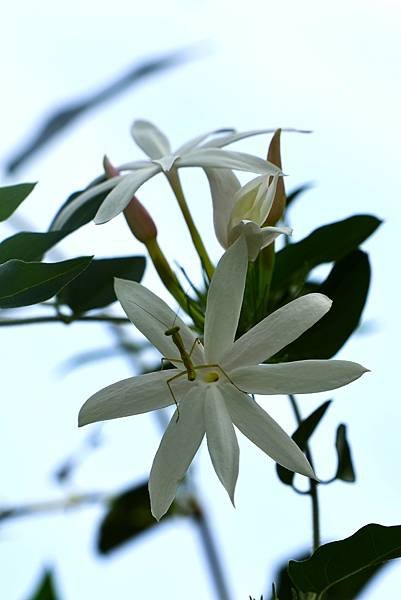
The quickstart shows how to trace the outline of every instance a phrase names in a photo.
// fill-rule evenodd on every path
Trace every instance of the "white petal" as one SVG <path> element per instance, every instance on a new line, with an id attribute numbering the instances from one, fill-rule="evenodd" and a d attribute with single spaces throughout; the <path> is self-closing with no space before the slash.
<path id="1" fill-rule="evenodd" d="M 212 147 L 219 148 L 243 139 L 254 136 L 264 134 L 274 133 L 277 129 L 263 129 L 259 130 L 252 130 L 240 133 L 234 133 L 223 137 L 216 140 L 212 140 L 201 147 Z M 303 130 L 299 130 L 292 128 L 282 128 L 281 131 L 292 132 L 306 133 L 310 133 L 310 131 Z"/>
<path id="2" fill-rule="evenodd" d="M 126 170 L 130 171 L 134 171 L 145 168 L 146 168 L 152 165 L 151 161 L 147 160 L 143 160 L 139 161 L 133 161 L 126 163 L 123 164 L 116 167 L 119 172 L 126 171 Z"/>
<path id="3" fill-rule="evenodd" d="M 234 203 L 234 197 L 236 193 L 241 187 L 237 177 L 229 169 L 204 169 L 209 182 L 212 197 L 214 226 L 217 239 L 225 250 L 228 246 L 228 226 Z"/>
<path id="4" fill-rule="evenodd" d="M 230 370 L 240 366 L 253 365 L 260 363 L 267 359 L 296 339 L 326 314 L 332 305 L 332 301 L 322 294 L 312 293 L 296 299 L 269 315 L 235 342 L 232 350 L 224 355 L 222 362 L 226 369 Z"/>
<path id="5" fill-rule="evenodd" d="M 129 175 L 125 175 L 122 180 L 105 199 L 101 205 L 95 217 L 95 224 L 101 224 L 107 222 L 124 210 L 131 200 L 140 186 L 160 171 L 160 166 L 153 165 L 144 169 L 138 170 Z"/>
<path id="6" fill-rule="evenodd" d="M 177 326 L 185 347 L 188 353 L 192 350 L 191 358 L 195 365 L 204 364 L 203 346 L 196 342 L 197 337 L 189 328 L 168 306 L 163 300 L 139 283 L 116 278 L 115 283 L 116 295 L 128 317 L 139 330 L 161 353 L 165 358 L 178 360 L 180 356 L 171 336 L 166 336 L 164 332 L 173 326 Z M 173 361 L 177 367 L 182 368 L 182 364 Z"/>
<path id="7" fill-rule="evenodd" d="M 238 476 L 239 464 L 239 450 L 238 443 L 230 415 L 229 415 L 223 395 L 218 386 L 212 385 L 206 388 L 206 396 L 204 404 L 204 417 L 207 441 L 210 456 L 216 473 L 227 492 L 233 504 L 235 488 Z"/>
<path id="8" fill-rule="evenodd" d="M 288 435 L 255 401 L 245 394 L 242 394 L 234 389 L 229 390 L 230 399 L 226 401 L 227 408 L 234 424 L 245 436 L 276 462 L 290 470 L 315 479 L 316 477 L 308 461 L 298 446 Z"/>
<path id="9" fill-rule="evenodd" d="M 89 188 L 70 202 L 61 210 L 52 224 L 51 230 L 57 230 L 61 229 L 71 216 L 88 201 L 100 193 L 107 191 L 118 185 L 122 180 L 124 176 L 116 176 L 105 181 L 99 184 Z"/>
<path id="10" fill-rule="evenodd" d="M 345 385 L 359 378 L 367 369 L 357 363 L 340 360 L 304 360 L 286 363 L 269 364 L 241 367 L 230 372 L 230 377 L 241 389 L 254 394 L 298 394 L 320 392 L 335 389 Z"/>
<path id="11" fill-rule="evenodd" d="M 219 129 L 208 132 L 195 137 L 179 147 L 175 152 L 177 155 L 182 155 L 188 152 L 201 144 L 204 140 L 213 135 L 217 135 L 230 132 L 231 133 L 235 131 L 234 129 L 230 128 L 223 129 Z"/>
<path id="12" fill-rule="evenodd" d="M 255 261 L 261 249 L 266 247 L 276 239 L 280 234 L 291 235 L 292 233 L 292 229 L 285 227 L 261 227 L 253 222 L 241 222 L 229 232 L 229 243 L 233 243 L 240 235 L 244 235 L 247 243 L 248 251 L 248 257 L 249 261 Z"/>
<path id="13" fill-rule="evenodd" d="M 209 364 L 219 362 L 221 356 L 232 348 L 238 324 L 243 297 L 247 267 L 247 250 L 245 241 L 241 236 L 223 255 L 217 266 L 208 291 L 205 320 L 204 342 L 206 359 Z"/>
<path id="14" fill-rule="evenodd" d="M 165 381 L 180 372 L 174 368 L 173 370 L 155 372 L 126 379 L 115 383 L 97 392 L 86 401 L 79 412 L 79 427 L 90 423 L 139 414 L 162 408 L 175 403 Z M 187 391 L 190 384 L 186 379 L 182 378 L 177 381 L 177 386 L 174 390 L 179 398 Z"/>
<path id="15" fill-rule="evenodd" d="M 276 166 L 265 160 L 250 154 L 222 150 L 217 148 L 200 148 L 180 157 L 175 163 L 177 167 L 190 167 L 196 166 L 204 168 L 224 168 L 270 175 L 281 174 L 281 170 Z"/>
<path id="16" fill-rule="evenodd" d="M 184 476 L 200 445 L 204 435 L 205 429 L 203 417 L 203 399 L 200 395 L 200 387 L 190 391 L 180 405 L 179 418 L 177 422 L 177 411 L 173 416 L 161 442 L 153 462 L 149 480 L 149 489 L 152 513 L 158 521 L 165 514 L 175 497 L 177 486 Z"/>
<path id="17" fill-rule="evenodd" d="M 152 159 L 156 159 L 162 157 L 162 156 L 171 152 L 170 144 L 168 139 L 163 132 L 160 131 L 155 125 L 148 121 L 144 120 L 136 120 L 131 127 L 131 133 L 137 145 Z"/>

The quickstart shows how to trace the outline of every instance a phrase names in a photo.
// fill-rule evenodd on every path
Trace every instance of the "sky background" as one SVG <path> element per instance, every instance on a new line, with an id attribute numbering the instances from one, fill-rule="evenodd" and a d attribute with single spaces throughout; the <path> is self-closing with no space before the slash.
<path id="1" fill-rule="evenodd" d="M 143 157 L 128 133 L 134 118 L 150 119 L 166 132 L 174 147 L 203 131 L 232 126 L 240 130 L 281 126 L 314 130 L 311 135 L 284 133 L 282 143 L 287 190 L 312 180 L 315 187 L 300 199 L 290 214 L 296 241 L 318 226 L 357 213 L 374 213 L 385 222 L 365 247 L 371 258 L 373 276 L 369 301 L 364 314 L 365 332 L 353 337 L 337 357 L 358 361 L 373 371 L 354 384 L 335 392 L 334 402 L 314 438 L 313 448 L 319 476 L 328 478 L 335 468 L 334 437 L 338 422 L 347 422 L 358 479 L 354 486 L 339 482 L 321 490 L 322 533 L 325 541 L 348 536 L 368 522 L 401 524 L 399 365 L 399 306 L 398 247 L 400 214 L 398 190 L 401 88 L 399 43 L 401 6 L 396 0 L 339 1 L 332 7 L 313 0 L 275 3 L 252 0 L 235 8 L 229 1 L 172 0 L 167 4 L 157 0 L 148 8 L 121 0 L 110 2 L 70 2 L 64 10 L 46 1 L 36 4 L 15 1 L 3 18 L 0 52 L 2 59 L 2 110 L 0 114 L 0 168 L 34 131 L 42 114 L 115 78 L 137 60 L 201 42 L 205 50 L 201 57 L 146 82 L 82 118 L 21 169 L 13 178 L 3 176 L 2 185 L 23 181 L 40 181 L 36 189 L 19 211 L 13 225 L 18 228 L 24 218 L 33 230 L 45 230 L 62 200 L 99 174 L 104 152 L 117 164 Z M 97 365 L 91 364 L 64 376 L 59 367 L 75 353 L 110 347 L 113 341 L 106 327 L 94 324 L 52 325 L 2 329 L 3 356 L 1 433 L 2 475 L 1 505 L 63 497 L 63 493 L 121 489 L 147 477 L 161 434 L 156 421 L 148 415 L 106 423 L 102 430 L 104 444 L 79 467 L 70 488 L 62 491 L 51 476 L 62 461 L 87 438 L 88 430 L 77 430 L 77 410 L 93 392 L 132 373 L 121 356 Z M 0 529 L 1 596 L 10 600 L 25 600 L 45 565 L 54 565 L 62 600 L 129 598 L 213 598 L 196 532 L 184 521 L 173 521 L 103 560 L 94 551 L 95 531 L 104 510 L 93 508 L 11 522 Z M 214 473 L 204 448 L 196 465 L 197 481 L 220 545 L 234 600 L 260 595 L 269 588 L 275 566 L 311 543 L 309 500 L 296 495 L 277 480 L 273 462 L 241 438 L 241 464 L 234 511 Z M 139 196 L 158 223 L 160 244 L 171 261 L 177 260 L 197 279 L 200 275 L 181 217 L 162 176 L 144 185 Z M 98 257 L 143 253 L 141 245 L 132 238 L 120 217 L 103 226 L 88 225 L 59 245 L 66 257 L 94 254 Z M 181 175 L 193 216 L 215 261 L 222 254 L 213 233 L 208 185 L 201 171 L 186 169 Z M 361 598 L 367 600 L 390 597 L 399 586 L 401 564 L 394 563 Z M 263 397 L 262 405 L 290 434 L 295 426 L 285 397 Z M 238 143 L 234 149 L 266 155 L 267 136 Z M 331 395 L 317 394 L 301 398 L 302 411 L 305 416 Z M 142 283 L 169 299 L 150 266 Z M 9 225 L 3 225 L 3 238 L 13 233 Z"/>

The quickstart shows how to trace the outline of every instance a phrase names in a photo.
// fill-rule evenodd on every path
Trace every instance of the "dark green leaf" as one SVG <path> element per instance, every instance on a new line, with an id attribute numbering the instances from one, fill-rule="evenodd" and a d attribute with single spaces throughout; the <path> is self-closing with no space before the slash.
<path id="1" fill-rule="evenodd" d="M 338 479 L 348 482 L 354 482 L 356 478 L 353 465 L 350 447 L 347 440 L 346 433 L 346 425 L 340 424 L 337 429 L 336 438 L 336 447 L 338 459 L 338 465 L 335 477 Z"/>
<path id="2" fill-rule="evenodd" d="M 25 262 L 18 260 L 12 260 L 0 265 L 0 308 L 12 308 L 30 305 L 46 300 L 52 297 L 64 286 L 87 268 L 93 257 L 80 257 L 75 259 L 54 263 Z"/>
<path id="3" fill-rule="evenodd" d="M 386 565 L 386 563 L 381 563 L 363 570 L 348 578 L 332 586 L 326 593 L 325 600 L 355 600 L 360 597 L 360 593 L 371 583 L 374 578 Z M 287 560 L 278 570 L 274 578 L 277 584 L 277 593 L 280 600 L 294 600 L 293 587 L 287 569 L 288 564 Z M 308 552 L 304 552 L 295 559 L 298 561 L 303 561 L 309 557 Z M 273 595 L 270 600 L 274 600 Z"/>
<path id="4" fill-rule="evenodd" d="M 127 257 L 93 260 L 87 269 L 69 284 L 65 286 L 58 296 L 59 302 L 67 305 L 77 314 L 93 309 L 107 306 L 116 300 L 114 289 L 114 278 L 117 277 L 134 281 L 140 281 L 143 275 L 146 262 L 144 257 L 140 256 Z"/>
<path id="5" fill-rule="evenodd" d="M 333 300 L 333 305 L 327 314 L 301 336 L 273 358 L 274 361 L 289 361 L 311 359 L 328 359 L 335 355 L 341 348 L 359 325 L 362 312 L 366 302 L 370 281 L 370 266 L 367 254 L 360 250 L 356 250 L 337 262 L 332 269 L 327 279 L 315 290 L 326 295 Z"/>
<path id="6" fill-rule="evenodd" d="M 101 522 L 98 534 L 97 545 L 98 551 L 102 554 L 106 554 L 127 542 L 136 538 L 159 524 L 154 518 L 150 511 L 150 502 L 147 481 L 129 489 L 114 499 L 108 512 Z M 161 522 L 162 523 L 176 512 L 175 502 L 173 504 Z"/>
<path id="7" fill-rule="evenodd" d="M 318 228 L 307 237 L 299 242 L 288 245 L 277 253 L 272 282 L 272 289 L 277 290 L 287 286 L 300 278 L 304 279 L 309 272 L 318 265 L 339 260 L 355 249 L 373 233 L 381 223 L 378 218 L 368 215 L 357 215 L 347 219 Z"/>
<path id="8" fill-rule="evenodd" d="M 304 193 L 311 188 L 313 184 L 309 183 L 307 183 L 302 185 L 288 193 L 288 194 L 286 198 L 286 208 L 288 209 L 298 197 Z"/>
<path id="9" fill-rule="evenodd" d="M 77 208 L 66 221 L 61 228 L 61 231 L 67 232 L 69 233 L 92 221 L 94 218 L 100 206 L 106 197 L 111 192 L 110 190 L 98 194 L 84 203 L 81 207 Z M 57 212 L 49 228 L 51 230 L 59 214 L 64 210 L 66 206 L 78 196 L 89 188 L 85 188 L 85 190 L 77 191 L 70 195 Z M 99 178 L 93 183 L 97 184 L 103 181 L 105 178 Z"/>
<path id="10" fill-rule="evenodd" d="M 12 259 L 17 259 L 25 261 L 40 261 L 45 253 L 67 234 L 63 231 L 55 231 L 51 232 L 40 233 L 28 232 L 20 232 L 6 239 L 0 243 L 0 264 Z"/>
<path id="11" fill-rule="evenodd" d="M 6 167 L 8 172 L 12 173 L 17 169 L 29 158 L 78 118 L 107 101 L 112 99 L 129 88 L 135 86 L 145 79 L 186 61 L 190 56 L 190 50 L 185 49 L 171 52 L 137 62 L 116 79 L 101 85 L 99 89 L 73 100 L 68 104 L 58 108 L 45 118 L 38 131 L 23 149 L 10 158 Z"/>
<path id="12" fill-rule="evenodd" d="M 307 418 L 302 421 L 292 436 L 293 439 L 303 452 L 306 449 L 308 442 L 327 410 L 331 402 L 331 400 L 325 402 L 308 416 Z M 279 479 L 286 485 L 292 485 L 294 474 L 293 472 L 277 464 L 276 468 Z"/>
<path id="13" fill-rule="evenodd" d="M 34 592 L 29 598 L 29 600 L 58 600 L 58 595 L 57 595 L 52 571 L 46 570 L 37 588 Z"/>
<path id="14" fill-rule="evenodd" d="M 9 218 L 22 202 L 31 192 L 37 183 L 23 183 L 11 186 L 0 187 L 0 221 L 4 221 Z"/>
<path id="15" fill-rule="evenodd" d="M 299 562 L 289 561 L 288 571 L 293 585 L 299 590 L 306 593 L 311 592 L 321 595 L 334 585 L 365 570 L 373 567 L 389 560 L 401 557 L 401 526 L 387 527 L 375 524 L 369 524 L 358 531 L 349 538 L 323 545 L 307 560 Z"/>

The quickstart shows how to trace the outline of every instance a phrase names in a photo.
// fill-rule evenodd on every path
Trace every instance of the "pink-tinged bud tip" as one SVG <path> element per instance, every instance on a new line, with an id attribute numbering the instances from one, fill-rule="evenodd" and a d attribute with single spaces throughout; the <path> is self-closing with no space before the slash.
<path id="1" fill-rule="evenodd" d="M 152 218 L 146 209 L 134 195 L 124 211 L 124 216 L 131 231 L 136 238 L 143 243 L 146 244 L 157 237 L 157 228 Z"/>
<path id="2" fill-rule="evenodd" d="M 105 155 L 103 159 L 103 167 L 107 178 L 109 179 L 111 178 L 119 175 L 119 171 L 112 164 L 107 156 Z"/>

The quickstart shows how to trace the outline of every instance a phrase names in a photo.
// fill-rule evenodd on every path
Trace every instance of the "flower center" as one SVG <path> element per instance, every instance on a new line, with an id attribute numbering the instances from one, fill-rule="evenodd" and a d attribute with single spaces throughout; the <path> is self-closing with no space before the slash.
<path id="1" fill-rule="evenodd" d="M 213 371 L 209 371 L 203 374 L 203 380 L 207 383 L 213 383 L 218 381 L 220 377 L 218 372 Z"/>

